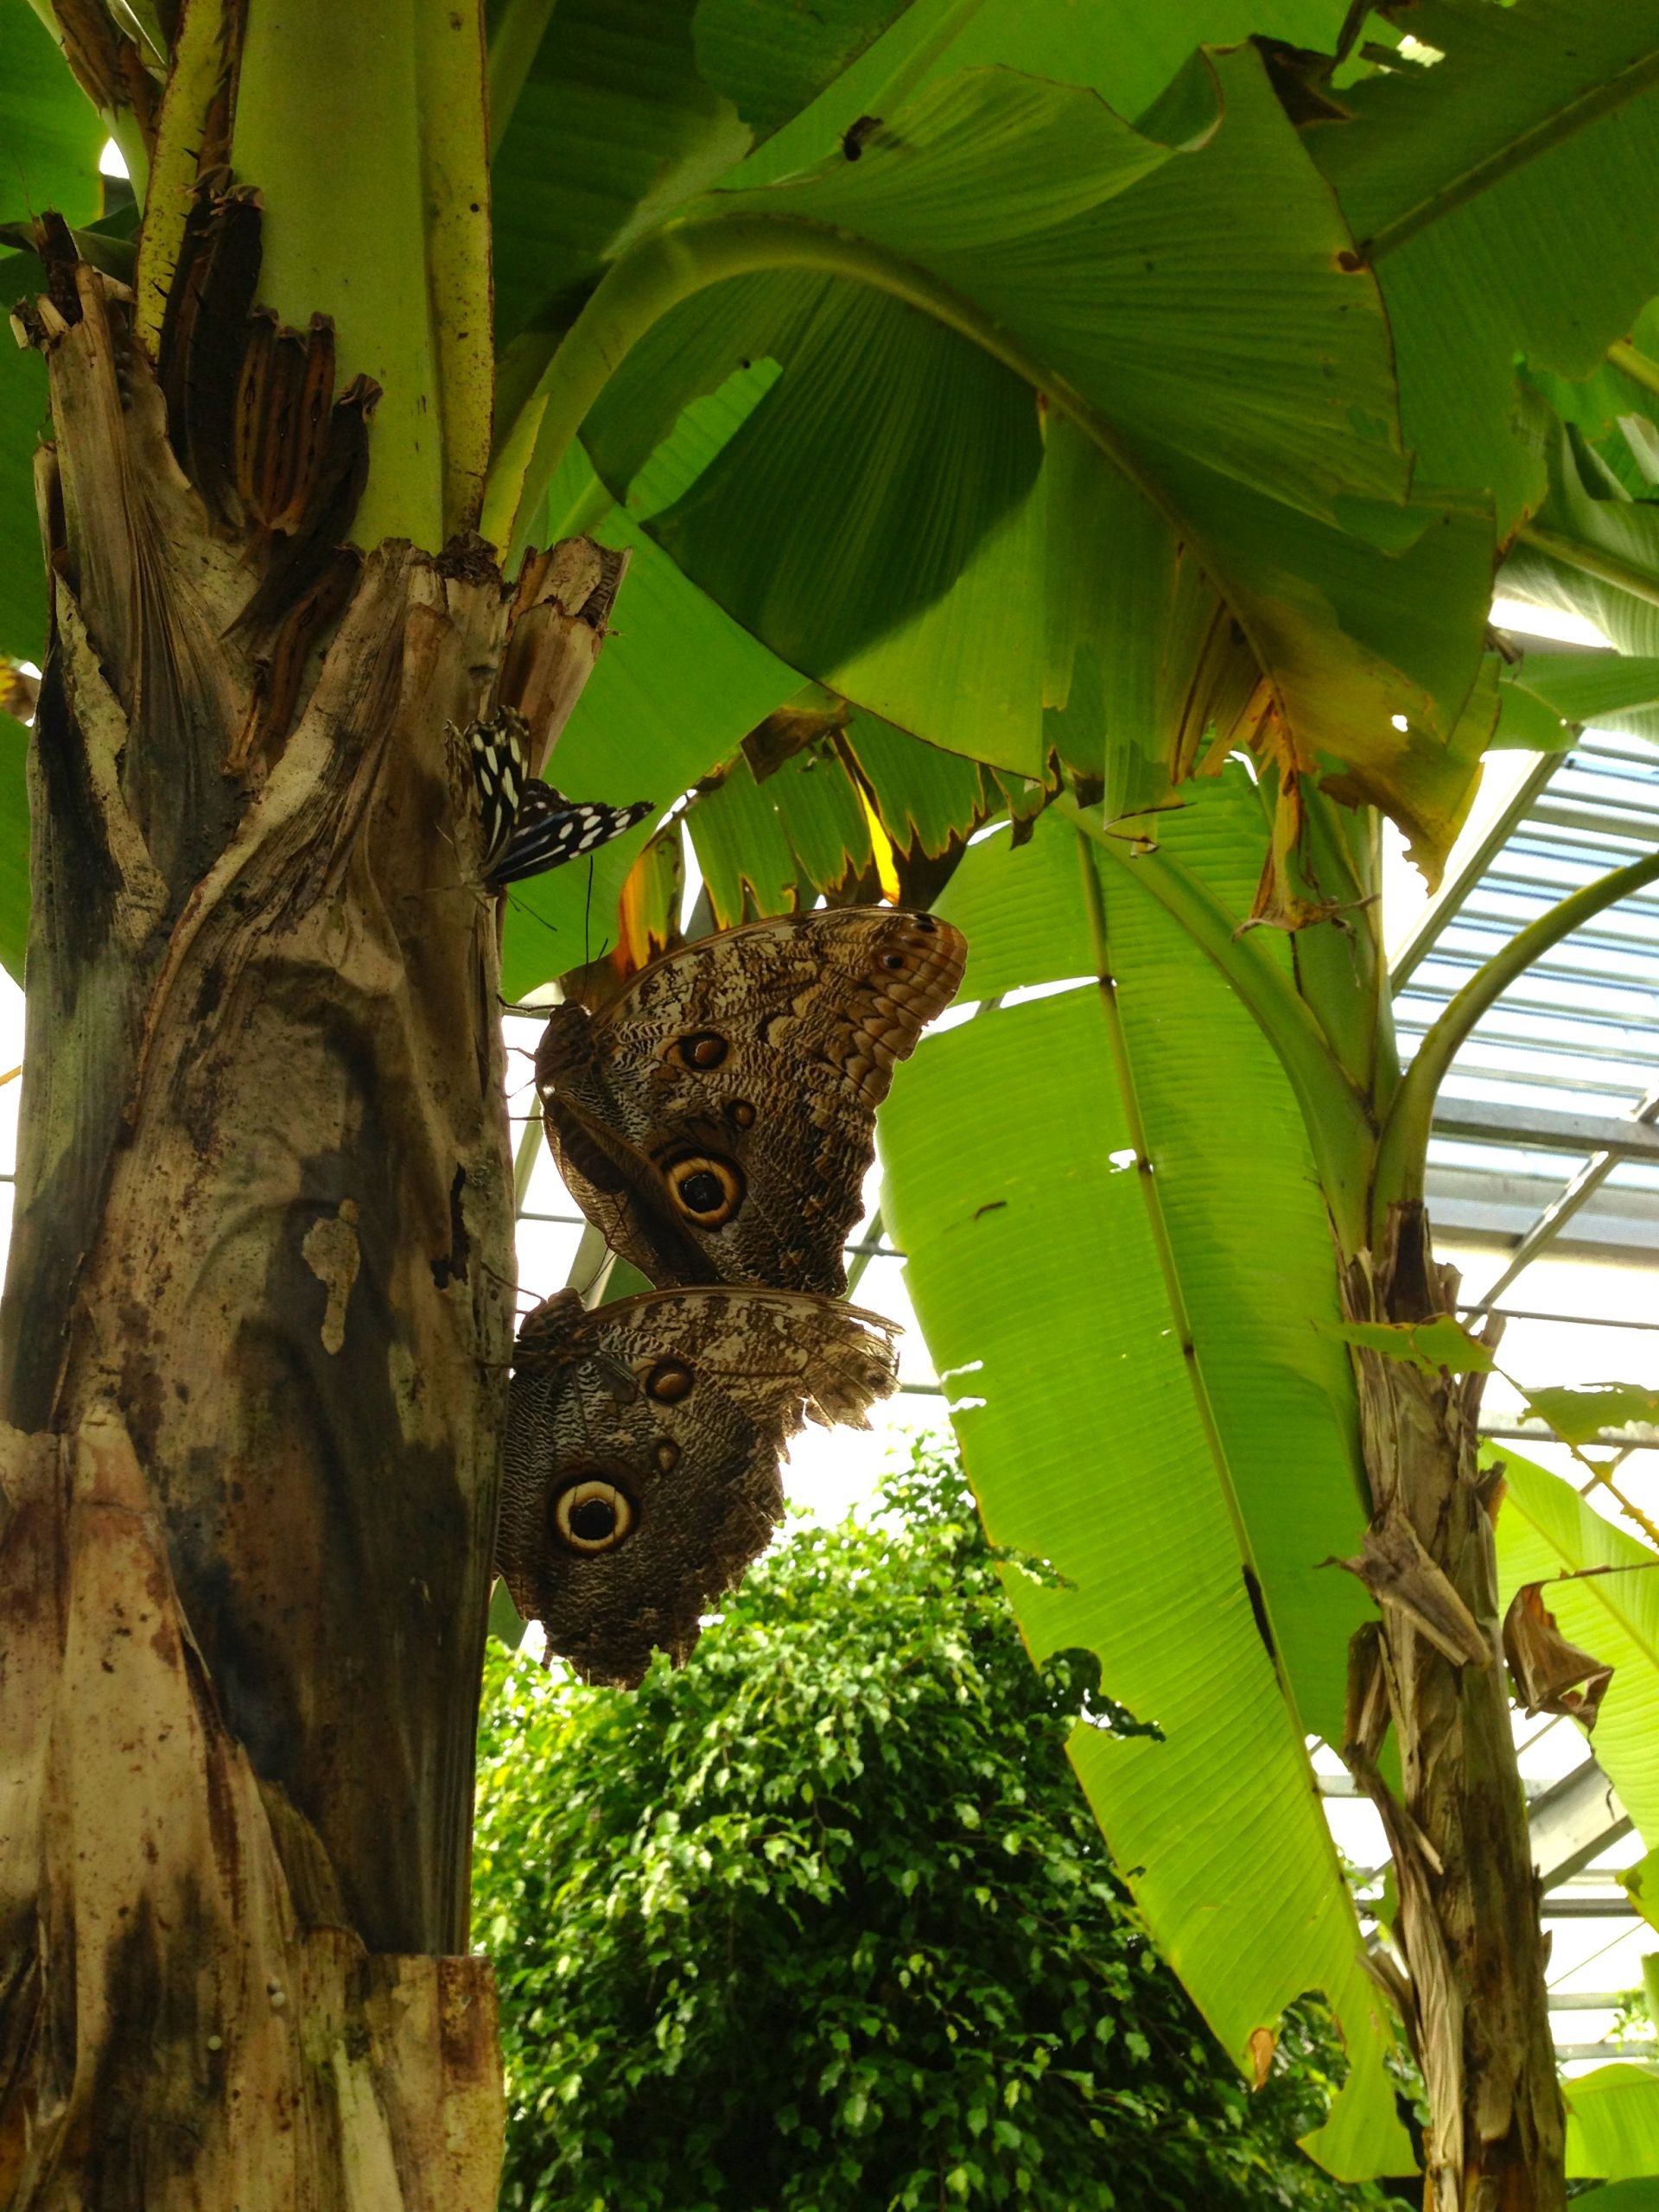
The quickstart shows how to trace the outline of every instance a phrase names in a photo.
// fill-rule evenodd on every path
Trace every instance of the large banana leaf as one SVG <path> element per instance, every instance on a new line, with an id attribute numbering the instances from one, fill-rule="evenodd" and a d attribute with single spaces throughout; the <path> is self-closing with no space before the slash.
<path id="1" fill-rule="evenodd" d="M 54 209 L 73 224 L 84 225 L 99 213 L 101 194 L 98 163 L 107 131 L 66 66 L 53 36 L 29 6 L 17 0 L 0 10 L 0 145 L 5 151 L 0 168 L 0 221 L 17 222 Z"/>
<path id="2" fill-rule="evenodd" d="M 791 240 L 830 234 L 857 246 L 845 276 L 787 266 L 713 285 L 664 316 L 613 375 L 586 433 L 602 475 L 619 492 L 680 408 L 744 362 L 771 357 L 784 374 L 702 476 L 650 526 L 690 575 L 791 662 L 924 737 L 1031 773 L 1053 741 L 1086 772 L 1158 721 L 1071 688 L 1079 662 L 1116 671 L 1145 593 L 1144 540 L 1172 578 L 1173 634 L 1185 647 L 1161 682 L 1185 699 L 1219 630 L 1249 672 L 1220 686 L 1238 704 L 1262 675 L 1302 759 L 1338 758 L 1406 822 L 1431 861 L 1459 818 L 1472 764 L 1446 744 L 1474 676 L 1491 536 L 1481 509 L 1407 505 L 1387 332 L 1370 283 L 1337 266 L 1351 242 L 1252 51 L 1195 64 L 1143 130 L 1124 124 L 1093 94 L 995 69 L 952 78 L 885 123 L 861 153 L 773 188 L 721 191 L 695 205 L 675 238 L 714 251 L 735 223 L 788 260 Z M 1037 382 L 1090 448 L 1056 441 L 1052 492 L 1030 387 Z"/>
<path id="3" fill-rule="evenodd" d="M 800 688 L 801 678 L 723 614 L 618 509 L 596 523 L 594 533 L 603 543 L 628 547 L 633 556 L 616 607 L 614 639 L 601 656 L 547 772 L 571 796 L 624 803 L 644 798 L 665 812 L 695 781 L 732 756 L 747 732 Z M 581 862 L 512 887 L 503 950 L 503 991 L 510 999 L 607 950 L 616 941 L 617 902 L 625 877 L 652 832 L 649 822 Z"/>
<path id="4" fill-rule="evenodd" d="M 1659 2167 L 1659 2075 L 1641 2064 L 1617 2063 L 1598 2069 L 1564 2085 L 1568 2108 L 1567 2170 L 1569 2177 L 1588 2177 L 1615 2181 L 1653 2175 Z"/>
<path id="5" fill-rule="evenodd" d="M 564 327 L 599 272 L 626 245 L 741 162 L 746 179 L 773 178 L 820 161 L 859 117 L 882 112 L 896 84 L 937 79 L 963 67 L 997 62 L 1099 91 L 1122 114 L 1135 116 L 1152 103 L 1196 46 L 1231 44 L 1260 32 L 1311 47 L 1335 39 L 1344 14 L 1341 0 L 1166 0 L 1150 11 L 1135 0 L 1100 0 L 1081 12 L 1071 0 L 991 0 L 975 9 L 950 0 L 836 0 L 807 10 L 784 0 L 559 0 L 522 73 L 492 86 L 498 107 L 513 102 L 493 165 L 498 325 L 502 334 Z M 526 14 L 522 0 L 490 0 L 493 58 L 512 43 L 511 18 Z"/>
<path id="6" fill-rule="evenodd" d="M 1567 1640 L 1614 1669 L 1593 1732 L 1593 1749 L 1650 1852 L 1659 1847 L 1659 1557 L 1642 1541 L 1599 1514 L 1567 1482 L 1505 1449 L 1507 1486 L 1496 1522 L 1503 1602 L 1524 1584 L 1541 1582 L 1543 1599 Z M 1659 2075 L 1637 2066 L 1612 2065 L 1569 2082 L 1568 2172 L 1613 2179 L 1659 2173 Z"/>
<path id="7" fill-rule="evenodd" d="M 1506 559 L 1502 586 L 1528 600 L 1585 615 L 1598 626 L 1621 653 L 1643 658 L 1659 657 L 1659 499 L 1634 498 L 1591 447 L 1570 427 L 1548 431 L 1536 414 L 1532 419 L 1550 461 L 1548 495 Z"/>
<path id="8" fill-rule="evenodd" d="M 1344 2094 L 1311 2149 L 1342 2174 L 1397 2171 L 1408 2161 L 1382 2063 L 1389 2031 L 1360 1960 L 1359 1930 L 1307 1767 L 1306 1733 L 1340 1739 L 1347 1640 L 1369 1608 L 1357 1583 L 1326 1561 L 1355 1552 L 1363 1527 L 1352 1381 L 1345 1353 L 1314 1325 L 1336 1317 L 1330 1237 L 1289 1088 L 1249 1019 L 1160 906 L 1114 865 L 1099 868 L 1067 823 L 1046 816 L 1021 849 L 995 836 L 971 849 L 939 906 L 969 934 L 969 998 L 1072 980 L 1077 987 L 983 1014 L 925 1043 L 882 1116 L 883 1211 L 908 1255 L 908 1281 L 993 1540 L 1049 1560 L 1055 1577 L 1008 1570 L 1010 1594 L 1034 1654 L 1079 1645 L 1100 1655 L 1103 1688 L 1162 1732 L 1125 1743 L 1080 1724 L 1072 1754 L 1105 1833 L 1157 1937 L 1226 2046 L 1241 2058 L 1295 1995 L 1319 1988 L 1339 2019 L 1352 2063 Z M 1166 845 L 1236 912 L 1247 906 L 1266 831 L 1255 789 L 1237 771 L 1167 823 Z M 1122 1031 L 1120 1059 L 1090 910 L 1097 893 Z M 1136 1117 L 1144 1127 L 1150 1164 L 1136 1172 Z"/>
<path id="9" fill-rule="evenodd" d="M 1528 659 L 1500 677 L 1501 715 L 1494 743 L 1542 752 L 1567 750 L 1574 742 L 1579 730 L 1588 722 L 1651 738 L 1659 737 L 1659 657 L 1611 655 L 1598 650 L 1582 652 L 1546 653 Z"/>
<path id="10" fill-rule="evenodd" d="M 47 598 L 34 492 L 33 456 L 48 414 L 47 370 L 37 353 L 12 346 L 9 332 L 0 349 L 0 655 L 14 660 L 39 660 L 43 651 Z M 33 254 L 0 257 L 0 296 L 8 305 L 38 287 L 41 270 Z"/>
<path id="11" fill-rule="evenodd" d="M 1586 377 L 1659 288 L 1659 0 L 1523 0 L 1497 9 L 1486 0 L 1415 0 L 1403 27 L 1440 56 L 1374 76 L 1340 95 L 1346 118 L 1316 121 L 1308 134 L 1364 253 L 1378 269 L 1398 355 L 1406 434 L 1427 484 L 1479 484 L 1494 493 L 1502 536 L 1542 496 L 1543 472 L 1517 418 L 1516 358 L 1568 378 Z"/>

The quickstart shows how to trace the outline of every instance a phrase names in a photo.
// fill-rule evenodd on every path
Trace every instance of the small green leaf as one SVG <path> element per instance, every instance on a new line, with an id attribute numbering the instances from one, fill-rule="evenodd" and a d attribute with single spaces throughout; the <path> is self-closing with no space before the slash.
<path id="1" fill-rule="evenodd" d="M 1566 1442 L 1577 1446 L 1591 1441 L 1604 1430 L 1659 1423 L 1659 1390 L 1634 1383 L 1612 1382 L 1580 1388 L 1549 1387 L 1527 1392 L 1527 1410 L 1549 1426 Z"/>
<path id="2" fill-rule="evenodd" d="M 1493 1368 L 1493 1353 L 1467 1332 L 1452 1315 L 1441 1315 L 1419 1324 L 1351 1323 L 1315 1320 L 1313 1326 L 1322 1334 L 1394 1359 L 1411 1363 L 1426 1374 L 1442 1370 L 1449 1373 L 1488 1372 Z"/>

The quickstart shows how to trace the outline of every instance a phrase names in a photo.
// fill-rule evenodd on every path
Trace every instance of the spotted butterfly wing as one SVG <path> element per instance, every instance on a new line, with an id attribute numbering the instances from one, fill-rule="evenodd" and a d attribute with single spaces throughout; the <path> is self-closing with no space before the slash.
<path id="1" fill-rule="evenodd" d="M 510 1392 L 496 1563 L 522 1615 L 543 1622 L 550 1649 L 570 1659 L 587 1679 L 632 1687 L 658 1648 L 681 1662 L 698 1638 L 699 1619 L 766 1547 L 784 1508 L 779 1457 L 804 1419 L 864 1426 L 866 1408 L 896 1385 L 895 1325 L 829 1299 L 774 1291 L 721 1288 L 652 1293 L 586 1311 L 570 1291 L 543 1302 L 520 1329 Z"/>
<path id="2" fill-rule="evenodd" d="M 484 880 L 492 889 L 540 874 L 589 853 L 632 828 L 653 810 L 650 801 L 615 808 L 601 803 L 569 800 L 543 781 L 528 774 L 528 726 L 522 714 L 502 707 L 492 720 L 473 723 L 468 738 L 483 818 Z"/>
<path id="3" fill-rule="evenodd" d="M 654 811 L 654 802 L 642 801 L 617 808 L 596 802 L 572 801 L 540 779 L 528 779 L 508 838 L 487 869 L 486 881 L 493 887 L 530 877 L 587 855 L 625 833 Z"/>
<path id="4" fill-rule="evenodd" d="M 594 1015 L 572 1001 L 555 1008 L 537 1053 L 537 1077 L 548 1139 L 570 1192 L 614 1249 L 658 1285 L 729 1281 L 837 1295 L 846 1287 L 842 1247 L 861 1208 L 863 1180 L 873 1160 L 874 1115 L 900 1062 L 956 993 L 967 953 L 961 934 L 935 916 L 884 908 L 841 908 L 757 922 L 692 942 L 641 969 L 621 995 Z"/>

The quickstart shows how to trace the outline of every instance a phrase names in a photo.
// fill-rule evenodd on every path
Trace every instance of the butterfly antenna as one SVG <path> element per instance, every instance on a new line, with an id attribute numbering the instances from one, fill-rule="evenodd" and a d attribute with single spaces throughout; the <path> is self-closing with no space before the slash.
<path id="1" fill-rule="evenodd" d="M 588 859 L 586 894 L 584 906 L 584 965 L 590 963 L 592 957 L 589 947 L 591 906 L 594 883 L 594 858 L 590 855 Z"/>
<path id="2" fill-rule="evenodd" d="M 527 914 L 551 934 L 556 935 L 560 933 L 556 925 L 551 923 L 534 908 L 509 891 L 504 893 L 508 903 L 518 912 Z"/>

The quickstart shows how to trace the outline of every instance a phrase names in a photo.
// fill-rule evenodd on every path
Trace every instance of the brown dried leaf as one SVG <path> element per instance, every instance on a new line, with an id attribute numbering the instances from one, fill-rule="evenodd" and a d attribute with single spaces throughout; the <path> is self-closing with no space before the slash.
<path id="1" fill-rule="evenodd" d="M 1377 1599 L 1405 1612 L 1426 1637 L 1453 1663 L 1488 1666 L 1493 1658 L 1489 1641 L 1446 1575 L 1427 1551 L 1408 1518 L 1391 1504 L 1369 1527 L 1361 1555 L 1339 1562 L 1357 1576 Z"/>
<path id="2" fill-rule="evenodd" d="M 1587 1732 L 1592 1729 L 1613 1669 L 1567 1640 L 1542 1600 L 1541 1586 L 1534 1582 L 1518 1588 L 1505 1616 L 1503 1634 L 1504 1653 L 1517 1690 L 1529 1713 L 1548 1712 L 1576 1719 Z"/>
<path id="3" fill-rule="evenodd" d="M 1257 2092 L 1263 2088 L 1268 2077 L 1276 2048 L 1277 2038 L 1270 2028 L 1258 2027 L 1252 2031 L 1248 2040 L 1251 2056 L 1253 2075 L 1252 2088 Z"/>
<path id="4" fill-rule="evenodd" d="M 1368 1621 L 1356 1631 L 1349 1644 L 1344 1747 L 1355 1747 L 1369 1761 L 1375 1761 L 1380 1751 L 1392 1714 L 1387 1649 L 1380 1622 Z"/>

